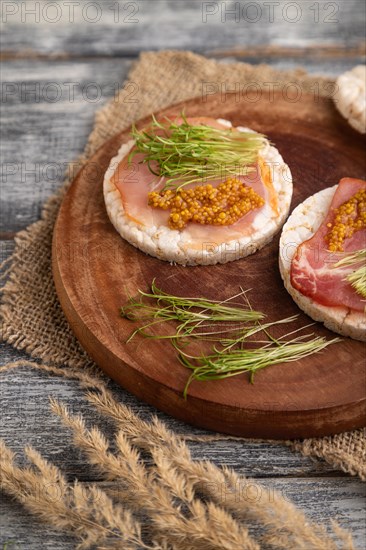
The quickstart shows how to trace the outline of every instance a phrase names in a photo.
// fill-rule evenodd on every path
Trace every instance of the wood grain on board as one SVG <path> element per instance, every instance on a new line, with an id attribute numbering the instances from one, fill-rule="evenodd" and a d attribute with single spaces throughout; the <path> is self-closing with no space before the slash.
<path id="1" fill-rule="evenodd" d="M 278 236 L 261 251 L 249 257 L 223 265 L 189 267 L 175 266 L 148 256 L 131 246 L 116 233 L 109 221 L 105 210 L 102 193 L 103 175 L 110 159 L 128 135 L 126 131 L 106 143 L 77 177 L 67 194 L 60 211 L 54 234 L 53 267 L 56 286 L 63 309 L 76 335 L 84 347 L 107 374 L 141 399 L 182 420 L 205 428 L 238 435 L 275 438 L 316 436 L 340 432 L 360 426 L 365 422 L 365 352 L 363 344 L 346 338 L 321 353 L 297 362 L 268 368 L 256 375 L 253 386 L 246 375 L 220 381 L 192 383 L 187 400 L 181 395 L 189 373 L 178 361 L 175 352 L 165 341 L 145 341 L 142 337 L 125 344 L 134 326 L 119 317 L 119 306 L 125 304 L 128 293 L 134 295 L 139 288 L 146 290 L 155 277 L 158 286 L 171 293 L 186 295 L 204 296 L 210 299 L 224 299 L 237 293 L 240 287 L 252 290 L 249 296 L 253 307 L 265 312 L 269 321 L 300 313 L 297 307 L 284 289 L 278 270 Z M 365 178 L 365 167 L 362 141 L 337 112 L 331 100 L 305 95 L 295 105 L 278 93 L 273 98 L 264 94 L 258 102 L 238 102 L 235 94 L 227 94 L 225 98 L 212 96 L 205 102 L 198 98 L 164 110 L 163 114 L 174 116 L 184 108 L 187 116 L 204 115 L 227 118 L 235 125 L 244 125 L 265 133 L 277 146 L 291 169 L 294 179 L 294 206 L 318 190 L 336 184 L 343 175 Z M 317 323 L 315 333 L 331 338 L 335 335 Z M 309 318 L 302 312 L 292 329 L 308 324 Z"/>

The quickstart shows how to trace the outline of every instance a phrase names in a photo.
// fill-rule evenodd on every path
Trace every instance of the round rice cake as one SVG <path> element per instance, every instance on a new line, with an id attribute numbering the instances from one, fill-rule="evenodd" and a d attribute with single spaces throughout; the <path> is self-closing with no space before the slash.
<path id="1" fill-rule="evenodd" d="M 334 100 L 337 107 L 340 112 L 348 121 L 350 125 L 360 133 L 366 133 L 366 66 L 360 65 L 342 74 L 337 78 L 336 85 L 336 92 L 334 96 Z"/>
<path id="2" fill-rule="evenodd" d="M 337 185 L 330 188 L 325 189 L 309 197 L 294 209 L 283 227 L 279 245 L 279 268 L 285 287 L 296 303 L 306 314 L 316 321 L 322 322 L 329 329 L 337 333 L 357 340 L 366 341 L 366 318 L 365 314 L 353 311 L 345 307 L 330 307 L 321 304 L 304 295 L 292 286 L 290 277 L 291 263 L 299 245 L 313 236 L 320 226 L 329 210 Z"/>
<path id="3" fill-rule="evenodd" d="M 103 188 L 105 203 L 108 215 L 117 232 L 131 244 L 146 253 L 159 259 L 184 265 L 210 265 L 218 263 L 224 263 L 244 257 L 260 249 L 269 242 L 282 226 L 289 212 L 293 189 L 291 172 L 276 148 L 267 142 L 258 154 L 270 170 L 273 189 L 277 199 L 276 207 L 269 201 L 255 213 L 250 232 L 236 229 L 241 220 L 230 226 L 222 226 L 202 225 L 191 222 L 182 230 L 170 229 L 167 224 L 154 223 L 142 224 L 127 213 L 119 190 L 112 179 L 118 167 L 134 146 L 135 141 L 131 140 L 121 145 L 117 155 L 111 161 L 105 175 Z M 219 118 L 216 122 L 222 126 L 231 127 L 231 123 Z M 238 127 L 239 131 L 253 131 L 247 128 Z M 148 206 L 146 196 L 146 209 L 152 210 L 152 206 Z"/>

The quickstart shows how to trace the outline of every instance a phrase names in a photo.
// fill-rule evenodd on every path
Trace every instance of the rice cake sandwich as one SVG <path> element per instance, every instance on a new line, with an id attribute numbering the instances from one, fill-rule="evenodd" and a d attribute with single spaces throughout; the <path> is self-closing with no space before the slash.
<path id="1" fill-rule="evenodd" d="M 366 65 L 358 65 L 351 70 L 342 74 L 337 78 L 335 95 L 334 96 L 335 104 L 339 111 L 354 129 L 361 133 L 366 133 Z"/>
<path id="2" fill-rule="evenodd" d="M 366 299 L 366 181 L 352 178 L 342 178 L 338 185 L 321 191 L 308 198 L 293 211 L 284 226 L 280 240 L 279 261 L 280 271 L 286 288 L 299 307 L 313 319 L 324 323 L 326 327 L 337 333 L 366 342 L 366 317 L 365 313 Z"/>
<path id="3" fill-rule="evenodd" d="M 144 252 L 160 259 L 184 265 L 205 265 L 228 262 L 252 254 L 269 242 L 282 226 L 288 214 L 292 195 L 292 177 L 278 150 L 262 135 L 244 127 L 233 128 L 229 121 L 210 118 L 188 118 L 181 116 L 171 120 L 158 121 L 153 117 L 150 127 L 140 130 L 132 129 L 131 140 L 122 144 L 116 157 L 112 159 L 104 179 L 104 199 L 110 220 L 120 235 L 130 243 Z"/>

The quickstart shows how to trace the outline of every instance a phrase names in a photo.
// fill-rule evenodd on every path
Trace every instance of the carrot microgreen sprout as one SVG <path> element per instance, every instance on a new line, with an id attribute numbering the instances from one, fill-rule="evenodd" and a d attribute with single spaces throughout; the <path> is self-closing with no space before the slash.
<path id="1" fill-rule="evenodd" d="M 249 372 L 251 383 L 256 372 L 268 366 L 300 360 L 314 353 L 321 351 L 331 344 L 340 341 L 338 337 L 331 340 L 311 334 L 297 335 L 309 326 L 298 328 L 277 339 L 269 332 L 274 326 L 291 323 L 297 319 L 297 315 L 270 322 L 263 322 L 266 314 L 252 309 L 247 296 L 248 291 L 241 289 L 239 293 L 223 301 L 209 300 L 205 298 L 183 297 L 169 294 L 158 288 L 154 280 L 151 286 L 151 292 L 139 291 L 139 298 L 130 298 L 127 304 L 120 309 L 121 316 L 129 320 L 143 322 L 142 326 L 133 331 L 128 341 L 138 334 L 149 338 L 170 340 L 177 351 L 180 362 L 192 371 L 184 390 L 184 398 L 192 381 L 217 380 Z M 187 350 L 187 345 L 197 339 L 203 341 L 211 342 L 211 349 L 207 354 L 193 355 Z M 174 329 L 168 334 L 155 334 L 153 328 L 156 324 L 175 321 Z M 237 304 L 239 298 L 243 299 L 244 304 Z"/>
<path id="2" fill-rule="evenodd" d="M 257 346 L 261 343 L 264 345 L 257 347 L 247 347 L 215 349 L 210 355 L 192 356 L 182 349 L 178 349 L 180 362 L 186 367 L 193 371 L 188 379 L 184 391 L 186 397 L 189 386 L 193 380 L 204 381 L 223 379 L 245 373 L 249 373 L 251 383 L 253 383 L 255 373 L 264 368 L 274 365 L 297 361 L 322 350 L 332 343 L 339 342 L 339 337 L 330 340 L 311 334 L 306 334 L 286 341 L 287 336 L 270 342 L 254 342 Z M 303 341 L 306 337 L 311 339 Z"/>
<path id="3" fill-rule="evenodd" d="M 224 301 L 207 300 L 206 298 L 186 297 L 177 296 L 166 293 L 159 289 L 153 279 L 150 293 L 139 290 L 139 299 L 131 297 L 126 305 L 120 308 L 121 316 L 133 321 L 149 321 L 134 331 L 130 337 L 129 341 L 138 333 L 148 337 L 162 339 L 190 337 L 215 338 L 216 326 L 220 335 L 226 332 L 241 331 L 249 324 L 250 328 L 265 317 L 263 313 L 253 310 L 246 298 L 246 293 L 242 290 L 236 295 Z M 178 321 L 174 335 L 156 336 L 145 331 L 154 325 L 168 321 Z M 246 307 L 235 303 L 234 299 L 244 298 Z"/>
<path id="4" fill-rule="evenodd" d="M 346 255 L 335 264 L 335 267 L 342 267 L 340 268 L 350 267 L 354 270 L 346 276 L 346 280 L 351 284 L 357 293 L 366 299 L 366 249 L 364 248 L 353 252 Z"/>
<path id="5" fill-rule="evenodd" d="M 135 146 L 129 156 L 129 162 L 137 152 L 145 155 L 141 162 L 147 164 L 150 171 L 153 175 L 166 178 L 165 188 L 172 187 L 177 190 L 188 184 L 217 179 L 226 179 L 231 176 L 245 175 L 253 170 L 258 158 L 258 153 L 268 140 L 261 134 L 253 132 L 241 132 L 234 128 L 215 128 L 202 124 L 190 124 L 184 114 L 181 114 L 181 122 L 177 123 L 165 117 L 162 121 L 158 121 L 153 115 L 151 125 L 147 128 L 139 130 L 133 125 L 132 130 L 132 136 L 135 141 Z"/>

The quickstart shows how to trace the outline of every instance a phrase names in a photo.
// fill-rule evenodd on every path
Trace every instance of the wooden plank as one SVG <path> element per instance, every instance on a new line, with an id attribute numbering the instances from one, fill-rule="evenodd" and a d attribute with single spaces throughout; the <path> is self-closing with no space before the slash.
<path id="1" fill-rule="evenodd" d="M 305 511 L 312 520 L 319 523 L 323 522 L 330 526 L 330 519 L 336 519 L 343 528 L 349 529 L 354 538 L 355 546 L 358 550 L 363 550 L 366 531 L 364 511 L 365 495 L 364 488 L 361 483 L 351 479 L 337 478 L 330 480 L 315 478 L 304 480 L 270 479 L 262 482 L 268 493 L 269 500 L 274 490 L 279 491 L 286 499 L 290 499 Z M 41 547 L 52 550 L 60 549 L 67 550 L 75 548 L 75 540 L 63 533 L 58 533 L 39 522 L 19 505 L 4 496 L 0 502 L 0 544 L 6 541 L 13 541 L 8 550 L 37 550 Z M 98 483 L 101 488 L 115 486 L 115 484 Z M 250 530 L 255 534 L 259 534 L 257 528 L 249 524 Z"/>
<path id="2" fill-rule="evenodd" d="M 82 456 L 74 448 L 70 440 L 69 431 L 62 427 L 58 419 L 49 412 L 48 395 L 62 399 L 75 413 L 84 413 L 90 424 L 95 423 L 111 437 L 114 431 L 110 423 L 104 419 L 99 417 L 83 398 L 83 392 L 76 382 L 48 375 L 28 368 L 23 367 L 1 374 L 0 397 L 2 416 L 1 437 L 21 456 L 24 445 L 30 443 L 43 453 L 45 457 L 53 460 L 70 477 L 76 476 L 83 480 L 98 478 L 86 464 Z M 333 475 L 335 471 L 331 466 L 320 460 L 313 460 L 291 451 L 288 447 L 263 441 L 247 440 L 228 440 L 212 441 L 207 443 L 189 442 L 194 459 L 206 459 L 225 464 L 248 476 L 259 477 Z M 157 411 L 111 382 L 110 386 L 119 400 L 130 406 L 132 410 L 146 419 Z M 158 416 L 176 433 L 200 435 L 211 433 L 190 426 L 158 412 Z M 25 357 L 27 355 L 14 351 L 9 345 L 1 345 L 2 364 Z"/>
<path id="3" fill-rule="evenodd" d="M 0 263 L 2 262 L 9 257 L 12 253 L 14 249 L 15 245 L 13 238 L 13 236 L 10 237 L 12 238 L 0 239 Z M 4 235 L 8 235 L 10 234 L 4 233 Z"/>
<path id="4" fill-rule="evenodd" d="M 364 57 L 355 55 L 348 57 L 329 57 L 319 58 L 309 55 L 309 57 L 304 56 L 300 58 L 292 54 L 277 59 L 266 53 L 261 57 L 248 55 L 244 56 L 237 52 L 239 55 L 233 56 L 228 55 L 221 60 L 224 62 L 233 62 L 237 61 L 255 64 L 266 63 L 279 70 L 291 70 L 301 68 L 312 74 L 316 75 L 327 76 L 331 78 L 335 78 L 340 74 L 351 69 L 356 65 L 364 63 Z M 309 49 L 305 50 L 309 53 Z M 217 59 L 221 59 L 218 55 Z"/>
<path id="5" fill-rule="evenodd" d="M 62 182 L 69 163 L 75 159 L 82 151 L 92 127 L 95 112 L 102 106 L 107 99 L 113 97 L 125 79 L 131 64 L 130 60 L 104 60 L 95 62 L 57 63 L 33 62 L 30 72 L 28 62 L 20 61 L 4 64 L 3 77 L 6 82 L 7 108 L 2 111 L 1 120 L 4 138 L 1 145 L 2 163 L 2 210 L 3 214 L 0 225 L 0 231 L 10 232 L 19 230 L 40 217 L 41 206 L 48 196 L 54 192 Z"/>
<path id="6" fill-rule="evenodd" d="M 364 41 L 364 22 L 365 10 L 364 3 L 353 0 L 343 0 L 336 2 L 319 1 L 289 2 L 282 0 L 278 2 L 231 2 L 227 1 L 205 2 L 170 0 L 142 0 L 92 3 L 82 0 L 72 8 L 69 3 L 63 2 L 50 6 L 46 0 L 36 2 L 30 0 L 20 3 L 3 1 L 3 40 L 6 45 L 5 53 L 64 55 L 77 55 L 134 56 L 140 51 L 166 48 L 189 49 L 201 52 L 217 51 L 235 47 L 249 47 L 266 45 L 300 47 L 339 46 L 345 49 L 357 46 Z"/>
<path id="7" fill-rule="evenodd" d="M 6 108 L 2 109 L 0 120 L 4 137 L 1 144 L 2 166 L 1 213 L 0 230 L 5 238 L 11 238 L 13 234 L 39 218 L 42 204 L 62 183 L 67 165 L 81 153 L 92 127 L 94 114 L 125 80 L 132 61 L 128 59 L 93 59 L 73 62 L 32 60 L 31 69 L 28 60 L 9 61 L 3 64 L 3 99 L 6 103 Z M 314 73 L 335 75 L 348 69 L 356 63 L 355 58 L 330 60 L 307 60 L 304 67 Z M 298 60 L 294 58 L 274 61 L 267 58 L 275 68 L 289 69 L 298 65 Z M 244 61 L 259 62 L 258 58 L 240 58 Z M 223 62 L 233 61 L 235 58 L 227 58 Z"/>

